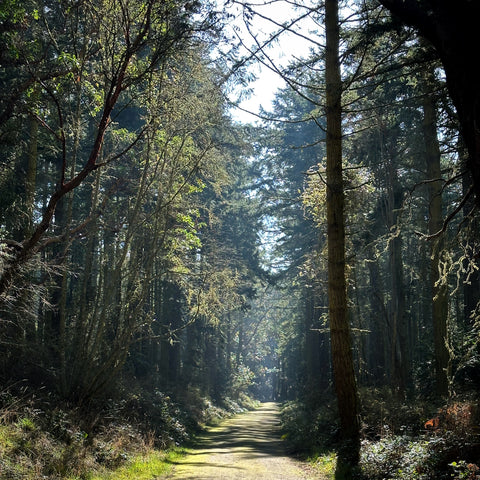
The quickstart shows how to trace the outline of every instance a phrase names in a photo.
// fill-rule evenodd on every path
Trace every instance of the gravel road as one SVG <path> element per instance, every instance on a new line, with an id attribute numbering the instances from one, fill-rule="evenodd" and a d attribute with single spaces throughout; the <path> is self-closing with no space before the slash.
<path id="1" fill-rule="evenodd" d="M 219 426 L 212 428 L 200 438 L 196 448 L 190 450 L 188 454 L 178 462 L 169 478 L 177 480 L 216 480 L 220 479 L 265 480 L 303 480 L 315 478 L 313 474 L 309 474 L 307 465 L 303 464 L 288 456 L 286 452 L 284 443 L 280 437 L 278 411 L 277 405 L 273 403 L 264 403 L 256 410 L 238 415 L 223 422 Z"/>

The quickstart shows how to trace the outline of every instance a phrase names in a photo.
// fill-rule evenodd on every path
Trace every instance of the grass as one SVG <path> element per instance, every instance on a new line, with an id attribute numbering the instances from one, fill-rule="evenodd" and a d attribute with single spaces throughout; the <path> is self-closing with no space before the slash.
<path id="1" fill-rule="evenodd" d="M 94 451 L 77 442 L 67 446 L 59 442 L 54 442 L 47 434 L 34 427 L 34 422 L 22 420 L 14 424 L 6 425 L 0 425 L 0 478 L 10 479 L 33 480 L 40 478 L 63 478 L 67 480 L 149 480 L 168 474 L 174 465 L 185 453 L 184 449 L 178 448 L 163 451 L 144 444 L 135 452 L 131 445 L 127 445 L 122 456 L 123 461 L 115 467 L 108 461 L 104 466 L 95 461 Z M 112 450 L 111 455 L 115 455 L 115 461 L 119 453 Z"/>
<path id="2" fill-rule="evenodd" d="M 167 474 L 172 468 L 172 464 L 185 454 L 183 449 L 177 449 L 165 452 L 153 450 L 145 454 L 137 456 L 126 464 L 116 469 L 95 474 L 88 479 L 90 480 L 150 480 L 158 476 Z M 80 477 L 70 477 L 69 480 L 80 480 Z"/>
<path id="3" fill-rule="evenodd" d="M 89 435 L 80 429 L 78 416 L 58 410 L 47 412 L 25 406 L 24 411 L 20 409 L 6 413 L 0 410 L 0 469 L 0 479 L 36 480 L 43 478 L 78 480 L 121 480 L 125 479 L 150 480 L 167 473 L 175 459 L 182 455 L 180 448 L 169 450 L 163 447 L 163 440 L 149 433 L 142 432 L 135 426 L 122 422 L 102 425 L 95 435 Z"/>

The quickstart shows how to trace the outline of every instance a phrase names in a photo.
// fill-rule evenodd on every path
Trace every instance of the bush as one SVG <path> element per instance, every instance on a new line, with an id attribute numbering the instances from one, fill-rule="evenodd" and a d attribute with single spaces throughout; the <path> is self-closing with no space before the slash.
<path id="1" fill-rule="evenodd" d="M 443 432 L 438 434 L 415 436 L 389 434 L 377 441 L 367 440 L 362 442 L 360 467 L 365 478 L 369 480 L 426 480 L 461 479 L 476 480 L 476 468 L 480 460 L 480 445 L 472 442 L 473 438 L 460 437 L 451 432 Z"/>
<path id="2" fill-rule="evenodd" d="M 366 440 L 362 442 L 360 466 L 363 475 L 368 479 L 373 480 L 400 479 L 404 480 L 425 479 L 429 479 L 431 471 L 431 463 L 428 440 L 416 439 L 406 435 L 388 435 L 377 441 L 370 441 Z"/>
<path id="3" fill-rule="evenodd" d="M 434 409 L 424 401 L 414 400 L 407 402 L 392 394 L 390 389 L 361 389 L 362 409 L 362 423 L 364 439 L 361 452 L 361 470 L 367 480 L 403 479 L 407 480 L 454 479 L 466 478 L 470 480 L 468 476 L 460 476 L 453 466 L 459 469 L 464 463 L 474 465 L 480 461 L 480 445 L 473 426 L 478 419 L 476 415 L 477 410 L 472 402 L 455 400 L 445 407 Z M 433 417 L 431 430 L 425 429 L 425 422 Z"/>
<path id="4" fill-rule="evenodd" d="M 313 410 L 304 403 L 296 401 L 292 401 L 284 404 L 281 411 L 281 418 L 283 438 L 288 441 L 289 445 L 293 451 L 303 453 L 311 454 L 320 450 L 330 450 L 336 445 L 338 434 L 338 424 L 335 411 L 327 401 L 321 403 L 319 408 Z"/>
<path id="5" fill-rule="evenodd" d="M 88 479 L 94 471 L 117 468 L 153 450 L 155 446 L 164 447 L 184 440 L 188 437 L 184 419 L 189 416 L 165 394 L 156 391 L 152 393 L 137 395 L 132 394 L 128 400 L 108 402 L 101 407 L 82 410 L 49 397 L 41 399 L 34 397 L 28 398 L 2 395 L 0 410 L 0 479 L 28 480 L 71 478 Z"/>
<path id="6" fill-rule="evenodd" d="M 414 400 L 406 401 L 398 396 L 393 394 L 390 388 L 386 387 L 382 388 L 362 388 L 359 393 L 361 405 L 362 435 L 370 439 L 380 438 L 386 435 L 390 435 L 394 434 L 401 435 L 417 435 L 424 431 L 424 422 L 433 415 L 431 404 L 420 400 Z"/>

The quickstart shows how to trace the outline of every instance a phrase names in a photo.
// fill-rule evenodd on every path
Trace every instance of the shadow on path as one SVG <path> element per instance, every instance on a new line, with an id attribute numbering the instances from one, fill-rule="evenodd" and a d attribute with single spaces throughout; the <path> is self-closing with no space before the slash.
<path id="1" fill-rule="evenodd" d="M 201 436 L 197 445 L 189 454 L 177 463 L 173 475 L 168 478 L 174 479 L 193 480 L 210 479 L 295 480 L 313 478 L 308 475 L 306 469 L 302 464 L 287 456 L 285 446 L 280 437 L 278 410 L 277 404 L 272 403 L 264 403 L 256 410 L 239 415 L 225 421 L 217 427 L 212 428 L 205 434 Z"/>

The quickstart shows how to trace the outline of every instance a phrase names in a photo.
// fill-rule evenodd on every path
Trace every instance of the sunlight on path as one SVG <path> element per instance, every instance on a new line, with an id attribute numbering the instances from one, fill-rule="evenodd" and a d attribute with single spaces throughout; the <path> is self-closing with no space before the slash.
<path id="1" fill-rule="evenodd" d="M 277 405 L 273 403 L 265 403 L 257 410 L 236 416 L 223 422 L 220 426 L 211 429 L 200 440 L 197 448 L 193 450 L 176 465 L 173 473 L 169 478 L 177 480 L 188 480 L 212 479 L 291 480 L 314 479 L 313 475 L 309 476 L 305 466 L 286 455 L 284 444 L 280 438 L 279 428 L 278 409 Z"/>

